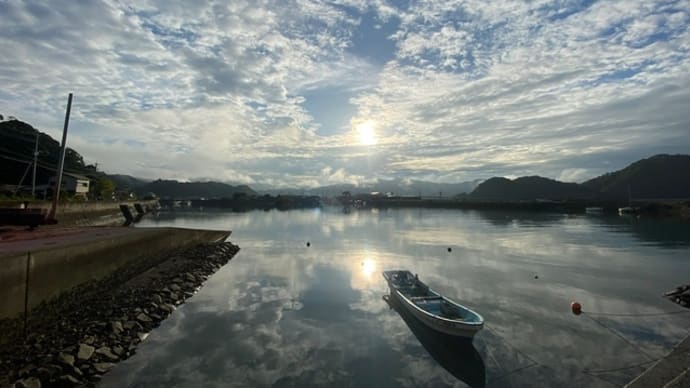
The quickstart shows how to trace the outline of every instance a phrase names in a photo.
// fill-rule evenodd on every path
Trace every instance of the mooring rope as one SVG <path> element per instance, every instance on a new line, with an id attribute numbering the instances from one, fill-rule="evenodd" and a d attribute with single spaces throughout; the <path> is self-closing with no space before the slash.
<path id="1" fill-rule="evenodd" d="M 617 387 L 622 386 L 605 379 L 599 375 L 613 372 L 617 372 L 631 369 L 651 364 L 667 358 L 682 357 L 684 354 L 670 354 L 660 357 L 653 357 L 619 333 L 592 317 L 588 316 L 592 320 L 614 334 L 621 339 L 644 355 L 648 360 L 643 362 L 620 367 L 604 369 L 586 369 L 577 370 L 577 372 L 610 384 Z M 491 379 L 487 383 L 497 381 L 524 370 L 537 366 L 548 368 L 554 371 L 558 371 L 557 368 L 541 363 L 536 360 L 518 348 L 485 323 L 484 327 L 500 340 L 530 362 L 530 364 L 513 369 L 495 378 Z M 690 351 L 690 347 L 684 348 L 676 348 L 676 350 L 686 351 Z"/>
<path id="2" fill-rule="evenodd" d="M 660 316 L 681 314 L 690 313 L 690 308 L 685 310 L 677 310 L 664 312 L 652 313 L 612 313 L 600 312 L 582 311 L 583 314 L 587 314 L 591 316 L 601 316 L 624 317 L 635 317 L 656 316 Z"/>
<path id="3" fill-rule="evenodd" d="M 651 360 L 655 359 L 647 353 L 638 346 L 626 338 L 619 332 L 609 327 L 605 324 L 599 320 L 593 317 L 588 314 L 582 314 L 584 315 L 616 336 L 637 350 L 647 358 Z"/>
<path id="4" fill-rule="evenodd" d="M 499 376 L 490 380 L 491 383 L 505 378 L 518 372 L 531 368 L 535 366 L 541 366 L 541 364 L 525 353 L 519 349 L 499 334 L 485 323 L 484 327 L 502 341 L 509 347 L 516 351 L 517 353 L 521 355 L 530 362 L 530 364 L 510 370 Z"/>
<path id="5" fill-rule="evenodd" d="M 647 361 L 622 367 L 606 369 L 590 370 L 592 369 L 584 369 L 583 372 L 590 374 L 600 374 L 613 372 L 625 370 L 634 368 L 639 367 L 650 364 L 660 361 L 664 359 L 669 359 L 683 357 L 686 355 L 684 354 L 668 354 L 668 355 L 660 357 Z M 690 351 L 690 347 L 686 348 L 676 348 L 676 350 L 680 350 L 682 352 L 686 351 Z"/>

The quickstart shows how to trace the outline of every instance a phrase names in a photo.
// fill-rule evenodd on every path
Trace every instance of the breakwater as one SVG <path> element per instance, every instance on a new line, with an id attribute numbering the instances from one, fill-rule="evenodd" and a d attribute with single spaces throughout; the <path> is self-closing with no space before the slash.
<path id="1" fill-rule="evenodd" d="M 230 209 L 237 212 L 247 211 L 256 209 L 265 210 L 275 209 L 282 210 L 310 208 L 321 207 L 321 199 L 317 196 L 293 196 L 287 195 L 271 196 L 269 195 L 249 197 L 245 195 L 234 198 L 200 199 L 200 198 L 184 200 L 168 199 L 163 199 L 159 200 L 160 205 L 165 208 L 169 208 L 173 209 L 179 207 L 206 208 Z"/>
<path id="2" fill-rule="evenodd" d="M 147 334 L 197 290 L 208 277 L 231 259 L 240 248 L 228 242 L 215 242 L 196 245 L 160 255 L 147 256 L 114 271 L 100 280 L 84 283 L 55 298 L 40 304 L 28 314 L 25 327 L 22 318 L 0 320 L 0 387 L 15 384 L 22 386 L 92 386 L 117 362 L 133 355 L 138 344 L 146 338 Z"/>
<path id="3" fill-rule="evenodd" d="M 191 246 L 199 243 L 224 240 L 230 232 L 172 228 L 76 227 L 74 228 L 47 228 L 34 231 L 19 231 L 11 234 L 3 233 L 0 242 L 0 285 L 0 318 L 8 318 L 23 312 L 26 307 L 30 309 L 44 301 L 86 281 L 97 280 L 125 265 L 139 260 L 143 252 L 150 254 L 163 254 L 171 250 Z"/>
<path id="4" fill-rule="evenodd" d="M 617 214 L 619 208 L 629 206 L 629 201 L 604 201 L 600 200 L 584 201 L 580 200 L 558 201 L 539 200 L 527 201 L 496 201 L 443 198 L 430 199 L 414 197 L 415 198 L 369 198 L 355 202 L 351 201 L 353 207 L 378 208 L 436 208 L 459 209 L 536 211 L 570 213 L 585 213 L 588 207 L 600 207 L 604 213 Z M 675 200 L 671 201 L 632 201 L 632 205 L 638 209 L 638 214 L 643 214 L 663 216 L 678 216 L 690 219 L 690 201 Z"/>

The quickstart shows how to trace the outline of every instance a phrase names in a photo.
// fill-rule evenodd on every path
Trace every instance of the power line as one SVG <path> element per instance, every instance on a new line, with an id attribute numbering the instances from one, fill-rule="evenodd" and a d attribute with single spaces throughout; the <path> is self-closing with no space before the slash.
<path id="1" fill-rule="evenodd" d="M 6 159 L 29 164 L 33 163 L 32 161 L 28 160 L 19 159 L 11 156 L 5 155 L 4 155 L 0 153 L 0 157 Z M 50 167 L 50 166 L 40 162 L 38 162 L 37 165 L 42 168 L 46 170 L 52 171 L 54 172 L 58 170 L 54 167 Z M 84 171 L 72 170 L 66 170 L 65 168 L 64 172 L 73 174 L 84 175 L 85 173 Z"/>

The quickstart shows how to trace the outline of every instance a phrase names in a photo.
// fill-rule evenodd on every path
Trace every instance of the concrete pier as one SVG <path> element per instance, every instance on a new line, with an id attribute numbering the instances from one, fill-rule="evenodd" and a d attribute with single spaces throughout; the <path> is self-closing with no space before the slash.
<path id="1" fill-rule="evenodd" d="M 626 385 L 625 388 L 660 387 L 673 388 L 690 387 L 690 336 L 688 336 L 668 355 L 653 365 L 643 373 Z"/>
<path id="2" fill-rule="evenodd" d="M 172 250 L 206 242 L 224 240 L 230 235 L 230 231 L 215 231 L 173 228 L 76 227 L 71 228 L 46 228 L 34 231 L 17 230 L 3 232 L 0 236 L 0 313 L 0 319 L 14 317 L 23 312 L 26 296 L 29 309 L 54 296 L 86 281 L 99 279 L 131 261 L 136 260 L 143 255 L 160 255 Z"/>

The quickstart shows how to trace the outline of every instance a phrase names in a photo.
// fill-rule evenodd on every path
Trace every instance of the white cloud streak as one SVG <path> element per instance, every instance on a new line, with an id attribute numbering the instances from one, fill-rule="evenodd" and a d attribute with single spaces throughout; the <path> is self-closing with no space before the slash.
<path id="1" fill-rule="evenodd" d="M 690 101 L 688 1 L 602 1 L 588 5 L 578 1 L 490 2 L 469 0 L 414 2 L 405 9 L 383 1 L 326 3 L 296 0 L 283 2 L 104 1 L 81 4 L 8 1 L 0 3 L 0 84 L 0 113 L 16 116 L 56 136 L 67 92 L 75 92 L 74 121 L 69 143 L 91 162 L 97 162 L 107 171 L 151 178 L 210 179 L 281 186 L 307 186 L 395 177 L 422 177 L 438 181 L 459 181 L 499 175 L 537 174 L 569 180 L 582 180 L 657 152 L 677 152 L 690 149 L 687 108 Z M 378 133 L 376 146 L 362 147 L 350 129 L 325 135 L 318 130 L 333 124 L 315 121 L 306 104 L 305 93 L 320 89 L 350 90 L 356 113 L 351 122 L 375 120 Z M 367 13 L 381 20 L 398 20 L 397 29 L 385 32 L 397 49 L 382 67 L 359 56 L 354 38 Z"/>

